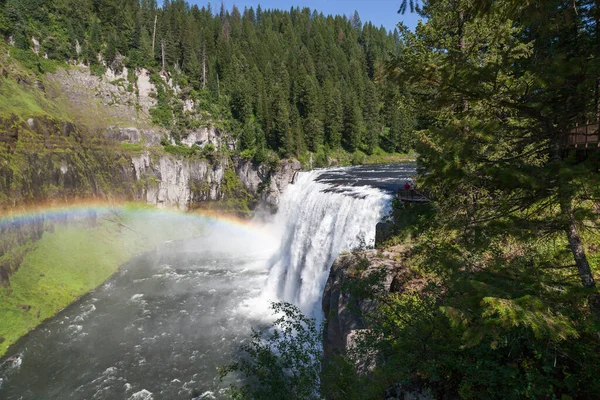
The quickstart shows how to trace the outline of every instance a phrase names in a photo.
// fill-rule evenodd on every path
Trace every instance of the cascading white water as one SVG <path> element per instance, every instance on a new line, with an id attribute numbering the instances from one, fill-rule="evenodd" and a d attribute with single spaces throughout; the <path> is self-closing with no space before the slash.
<path id="1" fill-rule="evenodd" d="M 267 292 L 270 297 L 298 305 L 307 315 L 320 319 L 320 301 L 330 268 L 336 257 L 342 252 L 352 250 L 362 245 L 368 246 L 374 244 L 376 224 L 383 218 L 390 200 L 390 195 L 378 189 L 366 186 L 358 186 L 334 185 L 317 181 L 319 177 L 324 171 L 301 172 L 293 185 L 289 186 L 280 201 L 280 207 L 275 221 L 282 238 L 280 248 L 270 261 L 270 271 L 267 283 Z"/>
<path id="2" fill-rule="evenodd" d="M 391 194 L 400 188 L 415 170 L 414 164 L 405 164 L 332 169 L 301 173 L 281 198 L 279 210 L 273 221 L 242 227 L 232 224 L 192 220 L 195 233 L 200 226 L 203 233 L 183 242 L 166 243 L 155 251 L 140 256 L 125 264 L 108 282 L 29 334 L 9 350 L 6 361 L 0 361 L 0 399 L 29 400 L 50 398 L 95 399 L 125 399 L 226 398 L 225 387 L 216 377 L 216 368 L 230 362 L 238 344 L 249 336 L 250 328 L 265 326 L 273 316 L 267 302 L 281 300 L 297 304 L 308 315 L 320 320 L 322 316 L 319 305 L 331 264 L 340 252 L 373 243 L 376 223 L 386 214 Z M 153 213 L 152 219 L 160 230 L 165 224 L 181 226 L 192 217 L 164 215 L 164 220 Z"/>

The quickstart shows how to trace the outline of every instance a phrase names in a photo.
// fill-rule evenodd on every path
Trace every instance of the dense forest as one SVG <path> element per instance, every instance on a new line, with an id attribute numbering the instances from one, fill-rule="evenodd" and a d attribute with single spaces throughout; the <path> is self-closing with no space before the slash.
<path id="1" fill-rule="evenodd" d="M 369 329 L 360 333 L 354 349 L 313 367 L 320 369 L 320 381 L 312 381 L 292 339 L 282 358 L 256 340 L 242 348 L 246 357 L 229 367 L 252 378 L 240 391 L 240 398 L 261 398 L 254 394 L 280 387 L 295 387 L 303 399 L 316 399 L 314 388 L 318 386 L 326 399 L 408 398 L 424 392 L 437 399 L 598 399 L 600 392 L 600 347 L 600 296 L 597 283 L 600 258 L 600 157 L 597 121 L 600 117 L 600 3 L 596 0 L 403 0 L 401 10 L 417 12 L 426 19 L 413 32 L 402 31 L 400 51 L 387 66 L 388 79 L 417 102 L 423 129 L 415 133 L 420 172 L 416 181 L 431 200 L 428 204 L 405 204 L 396 200 L 390 222 L 393 227 L 387 246 L 372 252 L 355 252 L 356 262 L 348 269 L 347 288 L 355 303 L 374 298 L 380 306 L 361 315 L 369 324 Z M 369 273 L 370 262 L 387 263 L 391 257 L 399 261 L 395 289 L 377 283 L 388 274 L 384 269 Z M 267 380 L 291 358 L 298 362 L 292 366 L 297 375 L 281 377 L 275 382 Z M 315 326 L 290 312 L 284 315 L 298 324 L 300 333 L 312 337 Z M 581 128 L 589 121 L 587 136 Z M 284 332 L 289 321 L 284 319 L 281 327 Z"/>
<path id="2" fill-rule="evenodd" d="M 308 151 L 321 154 L 342 148 L 350 152 L 361 151 L 371 154 L 380 148 L 390 152 L 406 151 L 410 146 L 410 134 L 415 124 L 410 98 L 396 86 L 387 84 L 383 70 L 384 62 L 398 52 L 400 42 L 399 31 L 391 33 L 370 23 L 362 23 L 357 12 L 349 17 L 324 15 L 308 9 L 293 8 L 289 11 L 238 8 L 214 10 L 209 6 L 191 6 L 183 0 L 166 0 L 159 6 L 155 0 L 3 0 L 0 14 L 0 31 L 17 48 L 30 53 L 33 38 L 39 42 L 39 56 L 62 62 L 84 63 L 100 74 L 106 66 L 118 71 L 124 67 L 149 69 L 158 88 L 158 106 L 151 111 L 154 122 L 170 130 L 174 139 L 179 139 L 198 123 L 221 124 L 238 138 L 238 150 L 261 160 L 268 150 L 276 151 L 279 156 L 298 156 Z M 173 101 L 173 95 L 184 101 L 192 99 L 203 122 L 188 117 L 180 102 Z M 165 83 L 169 81 L 182 90 L 174 94 Z"/>

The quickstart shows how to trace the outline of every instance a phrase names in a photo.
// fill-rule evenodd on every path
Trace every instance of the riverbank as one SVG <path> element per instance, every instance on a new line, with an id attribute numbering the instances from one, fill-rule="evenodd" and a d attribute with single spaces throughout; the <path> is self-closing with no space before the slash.
<path id="1" fill-rule="evenodd" d="M 199 228 L 190 222 L 195 219 L 183 214 L 161 212 L 147 207 L 130 206 L 94 212 L 94 221 L 87 217 L 71 218 L 67 212 L 65 221 L 49 220 L 44 221 L 45 229 L 39 240 L 30 241 L 12 249 L 1 257 L 0 261 L 5 262 L 9 258 L 22 258 L 17 270 L 10 277 L 10 282 L 0 288 L 0 358 L 4 355 L 8 347 L 37 326 L 82 296 L 101 285 L 118 270 L 121 265 L 136 255 L 150 250 L 168 240 L 178 240 L 200 234 Z"/>

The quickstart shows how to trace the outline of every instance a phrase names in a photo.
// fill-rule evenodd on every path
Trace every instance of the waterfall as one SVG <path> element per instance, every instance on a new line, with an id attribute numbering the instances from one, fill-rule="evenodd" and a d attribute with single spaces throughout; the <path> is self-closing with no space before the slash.
<path id="1" fill-rule="evenodd" d="M 331 267 L 335 259 L 341 252 L 349 251 L 361 246 L 373 246 L 375 238 L 375 227 L 385 214 L 390 200 L 390 195 L 378 189 L 366 186 L 352 186 L 344 184 L 329 184 L 318 179 L 325 171 L 300 172 L 294 184 L 288 187 L 282 197 L 275 222 L 281 236 L 281 245 L 270 261 L 270 270 L 267 282 L 267 294 L 272 298 L 292 303 L 300 307 L 306 314 L 320 319 L 320 305 L 322 293 Z"/>

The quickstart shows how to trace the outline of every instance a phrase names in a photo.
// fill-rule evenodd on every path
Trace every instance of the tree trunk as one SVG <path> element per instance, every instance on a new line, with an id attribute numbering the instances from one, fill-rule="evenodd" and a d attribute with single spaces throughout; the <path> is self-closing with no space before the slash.
<path id="1" fill-rule="evenodd" d="M 161 76 L 165 74 L 165 52 L 164 39 L 161 43 L 162 64 Z"/>
<path id="2" fill-rule="evenodd" d="M 572 200 L 570 199 L 561 202 L 561 211 L 568 221 L 565 227 L 565 231 L 569 244 L 572 253 L 577 267 L 580 278 L 584 287 L 589 288 L 595 288 L 596 286 L 594 278 L 588 261 L 585 252 L 577 227 L 572 207 Z"/>
<path id="3" fill-rule="evenodd" d="M 157 17 L 158 17 L 157 14 L 155 16 L 153 33 L 152 46 L 153 61 L 155 58 L 155 43 L 156 35 Z"/>
<path id="4" fill-rule="evenodd" d="M 202 74 L 202 80 L 203 88 L 207 87 L 206 86 L 206 44 L 204 40 L 203 43 L 203 52 L 202 61 L 203 65 Z"/>

